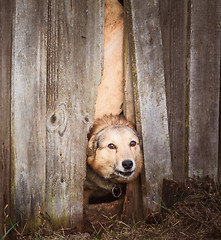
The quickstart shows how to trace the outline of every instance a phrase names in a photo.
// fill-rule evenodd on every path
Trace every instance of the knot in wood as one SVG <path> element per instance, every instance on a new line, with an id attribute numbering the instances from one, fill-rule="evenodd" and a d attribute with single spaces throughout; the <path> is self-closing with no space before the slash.
<path id="1" fill-rule="evenodd" d="M 68 114 L 67 108 L 65 103 L 60 103 L 62 104 L 59 104 L 55 111 L 51 114 L 50 113 L 47 122 L 47 130 L 50 132 L 58 132 L 60 136 L 64 136 L 63 135 L 65 131 L 67 126 Z"/>

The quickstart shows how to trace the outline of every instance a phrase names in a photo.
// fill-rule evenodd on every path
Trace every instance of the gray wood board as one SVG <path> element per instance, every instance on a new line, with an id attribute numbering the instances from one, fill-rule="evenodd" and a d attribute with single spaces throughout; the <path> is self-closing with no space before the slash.
<path id="1" fill-rule="evenodd" d="M 124 77 L 124 113 L 126 117 L 129 121 L 135 125 L 136 125 L 135 121 L 136 119 L 135 112 L 134 95 L 133 91 L 134 93 L 132 74 L 131 58 L 128 37 L 128 28 L 127 24 L 129 24 L 129 22 L 127 18 L 126 10 L 125 10 L 124 21 Z M 142 193 L 140 180 L 140 176 L 133 181 L 128 183 L 127 184 L 126 189 L 126 193 L 123 210 L 123 215 L 125 216 L 125 220 L 131 219 L 133 218 L 137 221 L 143 219 Z M 125 3 L 124 8 L 125 9 L 128 7 Z M 137 129 L 140 133 L 141 134 L 140 130 L 138 129 Z"/>
<path id="2" fill-rule="evenodd" d="M 12 196 L 15 221 L 19 221 L 21 225 L 28 219 L 34 221 L 28 221 L 28 226 L 32 225 L 38 225 L 38 222 L 33 215 L 38 212 L 39 208 L 44 206 L 45 189 L 45 173 L 46 161 L 45 154 L 46 150 L 45 146 L 46 134 L 46 106 L 45 102 L 46 86 L 46 25 L 45 21 L 47 14 L 47 5 L 42 1 L 37 2 L 33 0 L 21 1 L 17 0 L 15 5 L 12 55 L 12 84 L 11 88 L 12 100 L 11 118 L 12 124 L 12 167 L 13 171 L 12 180 Z"/>
<path id="3" fill-rule="evenodd" d="M 190 100 L 189 123 L 189 176 L 192 177 L 193 175 L 202 176 L 208 175 L 217 178 L 218 170 L 218 165 L 219 113 L 220 81 L 220 31 L 221 9 L 221 2 L 217 0 L 212 1 L 208 0 L 197 0 L 192 2 L 191 7 L 191 19 L 190 66 Z"/>
<path id="4" fill-rule="evenodd" d="M 12 165 L 14 174 L 12 180 L 12 195 L 15 220 L 21 220 L 21 225 L 29 219 L 26 229 L 35 229 L 40 223 L 36 217 L 39 211 L 48 218 L 54 227 L 71 227 L 75 226 L 82 227 L 83 215 L 83 182 L 85 175 L 87 132 L 93 120 L 97 89 L 101 76 L 103 52 L 103 17 L 104 5 L 103 1 L 90 2 L 86 1 L 80 3 L 65 1 L 52 1 L 16 0 L 13 35 L 12 68 Z"/>
<path id="5" fill-rule="evenodd" d="M 12 5 L 13 5 L 11 0 L 0 0 L 0 40 L 1 44 L 0 53 L 0 236 L 3 236 L 3 232 L 4 222 L 5 218 L 4 211 L 10 216 L 10 151 L 10 134 L 11 124 L 10 120 L 11 116 L 10 107 L 11 109 L 10 102 L 11 96 L 10 92 L 11 74 L 11 50 L 12 44 L 11 40 L 12 38 Z"/>
<path id="6" fill-rule="evenodd" d="M 163 178 L 171 178 L 172 174 L 171 167 L 170 144 L 169 140 L 168 125 L 166 102 L 165 84 L 163 60 L 162 38 L 161 34 L 159 12 L 159 1 L 142 1 L 135 0 L 126 2 L 130 7 L 127 14 L 131 17 L 130 42 L 131 53 L 133 58 L 132 62 L 134 85 L 135 87 L 136 117 L 141 120 L 144 155 L 146 187 L 146 192 L 144 196 L 144 202 L 146 210 L 154 210 L 158 209 L 161 202 L 161 194 Z"/>
<path id="7" fill-rule="evenodd" d="M 89 127 L 93 122 L 94 113 L 97 90 L 97 87 L 100 82 L 102 68 L 103 26 L 104 5 L 102 1 L 91 2 L 91 1 L 74 2 L 62 1 L 51 1 L 49 5 L 48 36 L 48 62 L 47 85 L 47 153 L 46 208 L 47 212 L 56 226 L 76 226 L 81 227 L 83 223 L 83 180 L 85 176 L 86 160 L 87 134 Z"/>
<path id="8" fill-rule="evenodd" d="M 183 181 L 187 175 L 187 172 L 185 168 L 186 146 L 186 136 L 187 138 L 186 129 L 186 91 L 187 73 L 186 69 L 187 65 L 186 61 L 187 57 L 187 0 L 181 0 L 176 1 L 170 0 L 160 0 L 160 8 L 161 24 L 163 48 L 164 64 L 166 86 L 167 106 L 169 126 L 170 140 L 173 175 L 173 179 L 179 181 Z"/>

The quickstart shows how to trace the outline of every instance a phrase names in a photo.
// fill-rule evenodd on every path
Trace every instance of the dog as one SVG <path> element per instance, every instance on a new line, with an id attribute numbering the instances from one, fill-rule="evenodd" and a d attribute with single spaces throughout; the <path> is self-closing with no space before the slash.
<path id="1" fill-rule="evenodd" d="M 122 188 L 123 184 L 133 180 L 138 176 L 141 171 L 143 163 L 143 159 L 141 143 L 141 138 L 133 125 L 122 115 L 106 115 L 101 118 L 96 120 L 95 121 L 93 126 L 88 133 L 87 162 L 86 179 L 84 183 L 84 200 L 87 204 L 90 196 L 99 197 L 104 196 L 110 193 L 117 199 L 122 193 Z"/>

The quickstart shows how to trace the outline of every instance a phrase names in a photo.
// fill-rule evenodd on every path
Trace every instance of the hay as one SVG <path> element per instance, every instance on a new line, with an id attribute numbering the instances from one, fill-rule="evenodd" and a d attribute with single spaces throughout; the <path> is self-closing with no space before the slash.
<path id="1" fill-rule="evenodd" d="M 57 232 L 45 234 L 48 229 L 42 227 L 38 232 L 28 236 L 18 236 L 17 239 L 82 239 L 123 240 L 142 240 L 146 239 L 173 240 L 181 239 L 196 240 L 221 239 L 221 184 L 214 181 L 208 178 L 198 179 L 200 178 L 194 178 L 192 179 L 187 179 L 184 184 L 179 184 L 173 181 L 171 186 L 176 186 L 171 192 L 176 194 L 175 198 L 180 200 L 170 208 L 166 205 L 163 204 L 161 212 L 150 214 L 145 221 L 136 223 L 133 219 L 128 223 L 118 220 L 114 220 L 110 216 L 109 221 L 103 221 L 99 222 L 100 229 L 97 228 L 98 224 L 92 224 L 93 233 L 77 233 L 70 229 L 63 229 Z M 175 195 L 171 194 L 170 198 L 173 199 Z M 97 216 L 97 212 L 93 214 Z M 114 213 L 111 209 L 110 212 Z"/>
<path id="2" fill-rule="evenodd" d="M 114 226 L 102 234 L 102 239 L 112 240 L 115 239 L 129 239 L 133 240 L 140 239 L 168 239 L 166 240 L 175 239 L 221 239 L 221 188 L 219 184 L 208 178 L 200 179 L 196 178 L 186 180 L 183 196 L 185 196 L 170 209 L 164 208 L 164 214 L 160 213 L 149 216 L 145 223 L 134 224 L 136 223 L 126 225 L 126 224 L 119 221 L 116 221 Z M 155 218 L 155 223 L 150 224 L 153 220 Z"/>

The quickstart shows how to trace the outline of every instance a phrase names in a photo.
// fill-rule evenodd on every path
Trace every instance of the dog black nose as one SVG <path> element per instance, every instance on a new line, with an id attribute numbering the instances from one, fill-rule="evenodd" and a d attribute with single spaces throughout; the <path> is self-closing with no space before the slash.
<path id="1" fill-rule="evenodd" d="M 122 167 L 123 165 L 124 169 L 129 170 L 133 167 L 133 161 L 129 160 L 124 160 L 122 163 Z"/>

